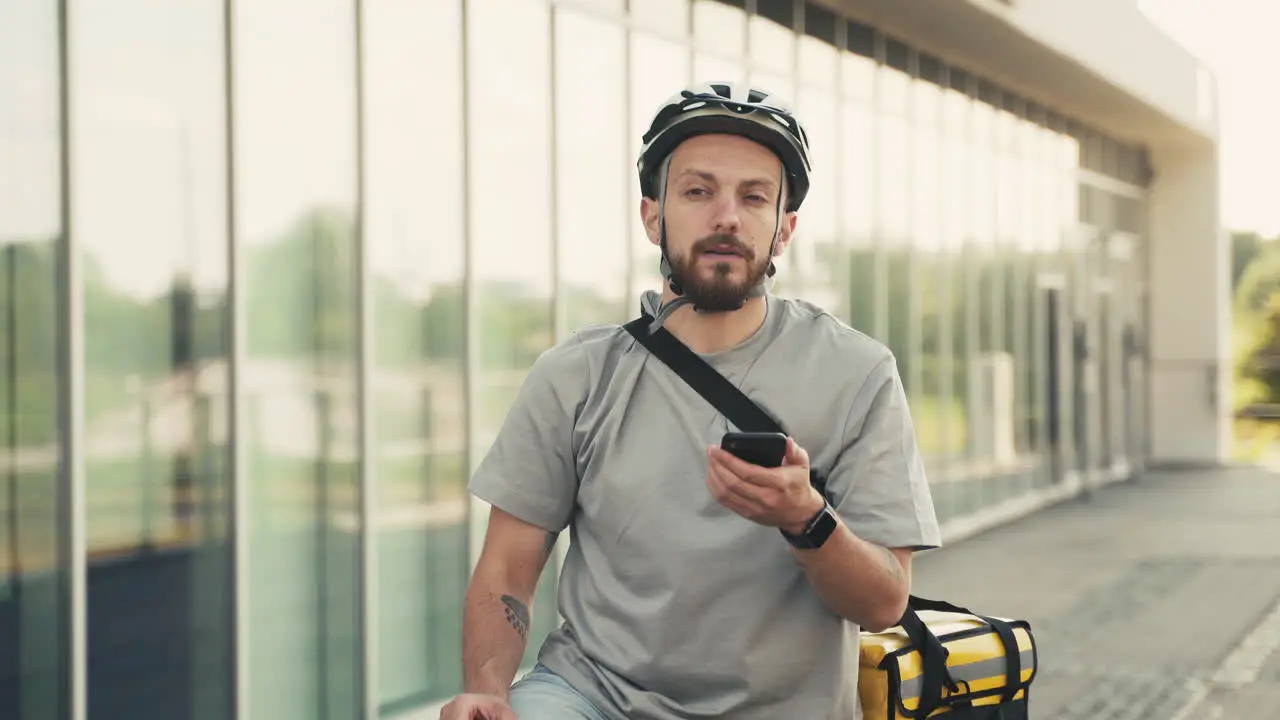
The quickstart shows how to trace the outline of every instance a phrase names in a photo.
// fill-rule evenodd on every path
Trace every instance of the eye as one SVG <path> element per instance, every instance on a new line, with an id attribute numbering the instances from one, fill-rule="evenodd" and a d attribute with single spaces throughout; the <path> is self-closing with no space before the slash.
<path id="1" fill-rule="evenodd" d="M 699 187 L 692 187 L 685 191 L 685 195 L 689 197 L 702 197 L 707 195 L 708 191 L 703 188 Z"/>
<path id="2" fill-rule="evenodd" d="M 760 194 L 756 193 L 757 194 L 750 194 L 745 198 L 749 201 L 755 203 L 768 203 L 768 198 Z"/>

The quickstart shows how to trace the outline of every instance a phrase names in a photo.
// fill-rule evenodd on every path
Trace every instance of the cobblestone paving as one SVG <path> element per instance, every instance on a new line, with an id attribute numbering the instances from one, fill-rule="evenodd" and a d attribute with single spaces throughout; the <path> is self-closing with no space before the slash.
<path id="1" fill-rule="evenodd" d="M 1280 473 L 1251 469 L 1151 473 L 1137 481 L 1103 489 L 1087 501 L 1073 501 L 916 559 L 916 594 L 945 599 L 981 612 L 1031 620 L 1041 651 L 1039 676 L 1032 688 L 1032 717 L 1036 720 L 1247 720 L 1280 718 L 1280 653 L 1274 624 L 1264 624 L 1280 604 Z M 1247 668 L 1243 686 L 1214 681 L 1223 664 Z"/>

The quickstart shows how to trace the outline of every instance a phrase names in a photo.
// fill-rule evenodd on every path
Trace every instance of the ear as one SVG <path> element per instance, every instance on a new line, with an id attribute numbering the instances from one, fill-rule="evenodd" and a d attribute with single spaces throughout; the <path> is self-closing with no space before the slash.
<path id="1" fill-rule="evenodd" d="M 660 204 L 656 200 L 646 197 L 641 199 L 640 210 L 641 220 L 649 240 L 653 245 L 659 245 L 661 237 L 661 219 Z"/>
<path id="2" fill-rule="evenodd" d="M 789 212 L 784 215 L 780 230 L 778 241 L 775 246 L 773 256 L 780 257 L 792 238 L 794 233 L 798 218 L 796 212 Z"/>

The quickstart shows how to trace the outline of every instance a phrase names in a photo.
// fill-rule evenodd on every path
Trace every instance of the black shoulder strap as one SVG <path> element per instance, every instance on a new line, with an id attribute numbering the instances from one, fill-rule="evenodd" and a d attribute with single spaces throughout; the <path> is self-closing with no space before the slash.
<path id="1" fill-rule="evenodd" d="M 626 324 L 624 328 L 655 356 L 667 365 L 693 389 L 743 432 L 773 432 L 788 434 L 781 424 L 764 411 L 731 382 L 680 341 L 663 328 L 651 333 L 648 328 L 653 318 L 644 313 L 640 317 Z M 810 483 L 829 501 L 826 475 L 814 467 L 810 467 Z"/>
<path id="2" fill-rule="evenodd" d="M 746 432 L 785 432 L 779 424 L 721 374 L 685 345 L 663 328 L 651 334 L 648 328 L 653 319 L 644 315 L 624 325 L 626 330 L 736 426 Z"/>

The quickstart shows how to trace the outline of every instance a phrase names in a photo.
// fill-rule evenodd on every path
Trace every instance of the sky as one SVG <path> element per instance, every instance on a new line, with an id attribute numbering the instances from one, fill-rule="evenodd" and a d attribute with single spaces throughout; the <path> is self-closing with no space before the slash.
<path id="1" fill-rule="evenodd" d="M 1275 31 L 1280 22 L 1280 6 L 1270 0 L 1139 0 L 1139 8 L 1214 71 L 1219 93 L 1219 104 L 1222 181 L 1222 223 L 1230 230 L 1256 231 L 1266 237 L 1280 236 L 1280 204 L 1277 200 L 1275 177 L 1280 167 L 1280 96 L 1276 93 L 1278 61 L 1275 52 Z"/>

